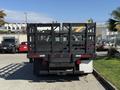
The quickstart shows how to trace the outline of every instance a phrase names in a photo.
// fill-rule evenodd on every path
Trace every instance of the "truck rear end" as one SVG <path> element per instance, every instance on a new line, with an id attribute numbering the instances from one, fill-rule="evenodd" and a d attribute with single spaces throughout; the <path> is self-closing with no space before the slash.
<path id="1" fill-rule="evenodd" d="M 93 69 L 93 65 L 92 64 L 95 54 L 95 38 L 96 24 L 94 23 L 62 23 L 64 24 L 56 23 L 42 23 L 36 24 L 28 24 L 27 27 L 27 36 L 29 48 L 28 53 L 28 58 L 33 60 L 33 71 L 35 75 L 52 74 L 58 74 L 62 75 L 71 74 L 92 73 Z"/>

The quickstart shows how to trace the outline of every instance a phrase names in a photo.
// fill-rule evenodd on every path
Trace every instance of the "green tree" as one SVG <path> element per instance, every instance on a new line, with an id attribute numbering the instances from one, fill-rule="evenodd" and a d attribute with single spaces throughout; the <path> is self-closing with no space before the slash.
<path id="1" fill-rule="evenodd" d="M 93 23 L 93 19 L 91 18 L 86 21 L 89 23 Z"/>
<path id="2" fill-rule="evenodd" d="M 4 25 L 5 23 L 4 18 L 6 15 L 3 10 L 0 10 L 0 26 Z"/>
<path id="3" fill-rule="evenodd" d="M 118 8 L 112 11 L 111 15 L 113 19 L 110 18 L 108 21 L 108 29 L 111 31 L 119 31 L 120 30 L 119 25 L 120 27 L 120 7 L 118 7 Z"/>

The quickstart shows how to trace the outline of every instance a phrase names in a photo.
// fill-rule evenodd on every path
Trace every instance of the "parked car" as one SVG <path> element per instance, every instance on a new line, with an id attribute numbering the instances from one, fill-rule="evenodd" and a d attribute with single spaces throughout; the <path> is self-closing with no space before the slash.
<path id="1" fill-rule="evenodd" d="M 18 51 L 21 52 L 27 52 L 28 50 L 28 46 L 27 42 L 21 42 L 21 44 L 19 46 Z"/>
<path id="2" fill-rule="evenodd" d="M 108 44 L 104 42 L 105 43 L 101 42 L 103 43 L 96 43 L 96 50 L 99 51 L 107 51 L 109 49 L 109 45 Z"/>
<path id="3" fill-rule="evenodd" d="M 1 51 L 4 52 L 11 52 L 16 53 L 18 49 L 19 42 L 18 39 L 17 39 L 14 37 L 3 37 L 3 40 L 1 46 Z"/>

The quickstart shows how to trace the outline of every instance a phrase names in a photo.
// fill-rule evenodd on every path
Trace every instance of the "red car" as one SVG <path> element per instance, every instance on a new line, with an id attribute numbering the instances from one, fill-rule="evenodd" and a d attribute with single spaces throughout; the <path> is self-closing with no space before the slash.
<path id="1" fill-rule="evenodd" d="M 18 51 L 21 52 L 27 52 L 28 51 L 28 47 L 27 42 L 21 42 L 21 44 L 19 46 Z"/>

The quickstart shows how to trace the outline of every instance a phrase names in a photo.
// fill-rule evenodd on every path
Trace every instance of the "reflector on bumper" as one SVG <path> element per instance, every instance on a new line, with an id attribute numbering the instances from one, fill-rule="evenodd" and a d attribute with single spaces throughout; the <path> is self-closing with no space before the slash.
<path id="1" fill-rule="evenodd" d="M 82 54 L 80 55 L 75 55 L 76 58 L 90 58 L 94 56 L 90 54 Z"/>
<path id="2" fill-rule="evenodd" d="M 39 57 L 45 57 L 45 54 L 41 54 L 43 55 L 39 55 Z"/>
<path id="3" fill-rule="evenodd" d="M 46 55 L 44 54 L 33 53 L 29 53 L 27 56 L 29 57 L 27 58 L 37 58 L 46 57 Z"/>

